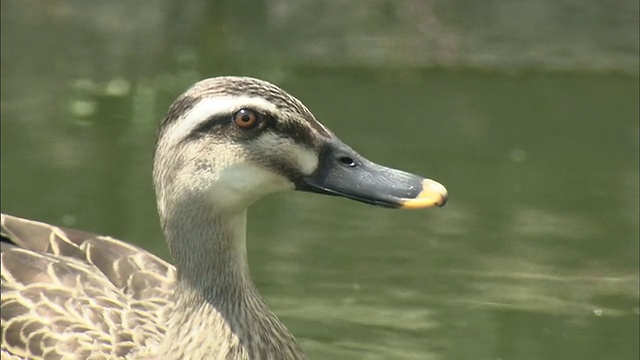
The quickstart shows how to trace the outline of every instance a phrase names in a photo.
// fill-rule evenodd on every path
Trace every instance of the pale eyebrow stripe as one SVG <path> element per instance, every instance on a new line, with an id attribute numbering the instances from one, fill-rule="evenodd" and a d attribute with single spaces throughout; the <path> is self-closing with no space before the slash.
<path id="1" fill-rule="evenodd" d="M 245 107 L 267 112 L 272 113 L 276 113 L 277 109 L 275 105 L 262 98 L 254 97 L 232 96 L 218 96 L 214 98 L 206 98 L 201 100 L 184 115 L 167 129 L 164 136 L 168 138 L 168 143 L 176 143 L 188 136 L 197 125 L 218 114 L 231 114 Z"/>

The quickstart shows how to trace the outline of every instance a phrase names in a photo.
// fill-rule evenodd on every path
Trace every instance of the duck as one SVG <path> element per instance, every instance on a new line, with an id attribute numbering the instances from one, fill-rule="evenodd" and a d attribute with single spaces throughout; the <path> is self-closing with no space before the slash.
<path id="1" fill-rule="evenodd" d="M 299 343 L 267 305 L 252 280 L 247 258 L 246 235 L 247 209 L 259 199 L 274 192 L 294 190 L 341 197 L 372 205 L 397 209 L 416 209 L 444 206 L 448 196 L 446 188 L 437 181 L 371 162 L 344 143 L 317 119 L 302 102 L 270 82 L 249 77 L 221 76 L 198 81 L 175 100 L 161 122 L 157 134 L 152 170 L 160 224 L 174 265 L 138 247 L 111 237 L 52 225 L 7 214 L 1 214 L 1 359 L 224 359 L 228 360 L 307 359 Z"/>

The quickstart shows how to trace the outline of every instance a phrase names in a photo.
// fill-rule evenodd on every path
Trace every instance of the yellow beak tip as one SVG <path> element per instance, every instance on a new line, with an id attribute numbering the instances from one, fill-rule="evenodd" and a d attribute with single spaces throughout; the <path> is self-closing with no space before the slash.
<path id="1" fill-rule="evenodd" d="M 448 193 L 445 187 L 441 184 L 433 180 L 425 179 L 422 183 L 422 190 L 414 199 L 405 199 L 401 206 L 404 209 L 418 209 L 432 207 L 436 206 L 440 207 L 446 204 L 448 197 Z"/>

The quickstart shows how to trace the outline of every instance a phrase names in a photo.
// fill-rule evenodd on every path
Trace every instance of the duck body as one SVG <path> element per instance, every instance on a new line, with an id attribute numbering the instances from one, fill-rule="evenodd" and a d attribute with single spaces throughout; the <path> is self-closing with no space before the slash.
<path id="1" fill-rule="evenodd" d="M 181 342 L 171 342 L 167 353 L 159 353 L 161 343 L 166 334 L 166 324 L 176 305 L 174 300 L 177 284 L 175 266 L 142 249 L 113 238 L 56 226 L 2 214 L 1 227 L 3 262 L 2 326 L 4 334 L 13 336 L 2 337 L 2 359 L 11 359 L 15 352 L 24 356 L 19 359 L 70 357 L 80 359 L 102 358 L 153 359 L 179 358 L 186 359 L 306 359 L 293 337 L 258 297 L 242 296 L 240 301 L 249 302 L 253 299 L 259 304 L 229 304 L 231 308 L 209 306 L 199 299 L 190 299 L 201 307 L 193 313 L 180 313 L 176 320 L 179 325 L 174 328 L 195 329 L 186 334 L 174 334 Z M 246 311 L 233 317 L 226 315 L 234 309 L 261 309 L 260 313 Z M 258 338 L 248 341 L 243 334 L 247 336 L 259 328 Z M 200 334 L 210 334 L 210 340 L 203 345 Z M 39 282 L 32 281 L 34 272 L 40 274 Z M 277 354 L 284 357 L 274 357 L 269 354 Z"/>
<path id="2" fill-rule="evenodd" d="M 50 225 L 3 214 L 0 234 L 2 238 L 2 359 L 226 359 L 307 359 L 297 341 L 265 303 L 251 279 L 246 252 L 246 210 L 253 202 L 274 191 L 299 190 L 344 197 L 375 205 L 396 208 L 419 208 L 444 205 L 447 193 L 443 186 L 432 180 L 372 163 L 340 141 L 312 115 L 301 102 L 274 85 L 261 80 L 243 77 L 220 77 L 204 80 L 195 84 L 174 102 L 160 126 L 155 152 L 153 173 L 161 225 L 176 267 L 141 249 L 113 238 Z"/>
<path id="3" fill-rule="evenodd" d="M 173 308 L 172 296 L 176 285 L 176 269 L 167 262 L 137 247 L 115 239 L 2 214 L 0 233 L 2 237 L 2 359 L 10 355 L 25 359 L 81 358 L 145 358 L 151 355 L 150 350 L 157 350 L 165 332 L 167 319 Z M 139 344 L 149 344 L 145 348 Z"/>

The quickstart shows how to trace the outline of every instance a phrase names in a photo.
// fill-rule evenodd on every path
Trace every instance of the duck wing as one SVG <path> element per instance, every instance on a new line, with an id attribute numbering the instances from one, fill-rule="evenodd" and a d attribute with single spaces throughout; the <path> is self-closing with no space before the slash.
<path id="1" fill-rule="evenodd" d="M 160 343 L 168 316 L 173 307 L 172 297 L 176 282 L 176 271 L 172 265 L 140 248 L 113 238 L 65 228 L 2 214 L 0 227 L 1 245 L 1 319 L 2 341 L 0 352 L 2 359 L 27 358 L 31 359 L 50 358 L 136 358 L 152 356 Z"/>

